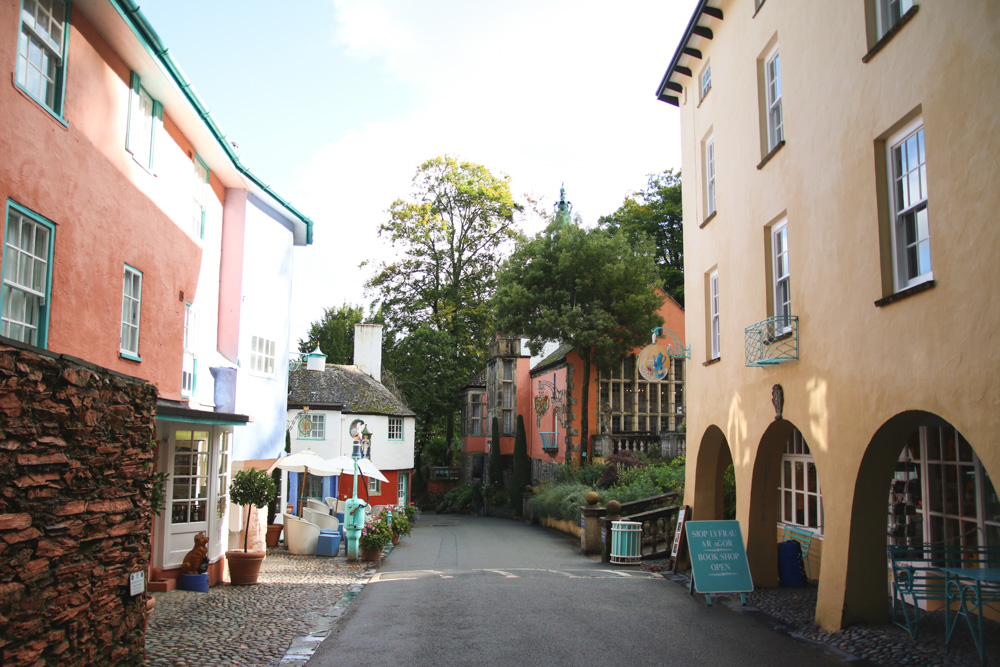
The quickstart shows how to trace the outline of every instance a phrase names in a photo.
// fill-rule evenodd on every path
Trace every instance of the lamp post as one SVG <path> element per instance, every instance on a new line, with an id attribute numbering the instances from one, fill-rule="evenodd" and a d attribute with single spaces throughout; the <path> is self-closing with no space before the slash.
<path id="1" fill-rule="evenodd" d="M 347 543 L 347 557 L 349 561 L 355 561 L 359 559 L 359 542 L 361 533 L 364 526 L 366 502 L 358 498 L 358 484 L 359 466 L 358 461 L 363 457 L 366 450 L 370 452 L 371 440 L 371 434 L 365 425 L 353 441 L 352 454 L 354 465 L 354 476 L 352 497 L 345 502 L 345 536 Z"/>

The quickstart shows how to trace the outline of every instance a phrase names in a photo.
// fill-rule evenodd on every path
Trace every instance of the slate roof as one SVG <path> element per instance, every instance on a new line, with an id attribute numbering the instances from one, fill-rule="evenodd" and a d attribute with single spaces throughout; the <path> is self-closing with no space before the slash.
<path id="1" fill-rule="evenodd" d="M 462 385 L 461 389 L 480 387 L 485 387 L 487 379 L 487 369 L 484 367 L 475 375 L 469 379 L 466 383 Z"/>
<path id="2" fill-rule="evenodd" d="M 343 412 L 397 416 L 415 416 L 415 413 L 372 377 L 361 371 L 355 366 L 328 364 L 323 372 L 310 371 L 303 368 L 289 373 L 288 404 L 314 405 L 319 404 L 342 406 Z"/>
<path id="3" fill-rule="evenodd" d="M 546 357 L 537 363 L 531 370 L 531 376 L 539 372 L 543 371 L 564 361 L 567 355 L 573 350 L 573 346 L 569 344 L 562 344 Z"/>

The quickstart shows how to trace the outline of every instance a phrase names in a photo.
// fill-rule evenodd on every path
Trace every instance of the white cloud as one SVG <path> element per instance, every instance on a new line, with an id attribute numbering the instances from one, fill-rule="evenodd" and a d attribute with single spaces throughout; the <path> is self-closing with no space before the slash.
<path id="1" fill-rule="evenodd" d="M 677 111 L 656 99 L 654 92 L 693 9 L 693 2 L 549 2 L 521 0 L 483 3 L 439 0 L 417 3 L 400 0 L 335 0 L 333 35 L 351 58 L 377 61 L 399 90 L 417 90 L 416 99 L 373 90 L 394 107 L 394 120 L 367 124 L 350 132 L 341 140 L 320 146 L 295 179 L 290 198 L 316 221 L 315 245 L 297 251 L 292 336 L 299 339 L 327 307 L 363 302 L 362 284 L 370 274 L 356 268 L 361 259 L 382 260 L 392 253 L 375 233 L 393 199 L 407 196 L 416 167 L 426 159 L 448 153 L 510 175 L 515 196 L 530 192 L 552 206 L 564 181 L 568 197 L 588 225 L 619 207 L 626 194 L 644 186 L 646 174 L 680 165 Z"/>

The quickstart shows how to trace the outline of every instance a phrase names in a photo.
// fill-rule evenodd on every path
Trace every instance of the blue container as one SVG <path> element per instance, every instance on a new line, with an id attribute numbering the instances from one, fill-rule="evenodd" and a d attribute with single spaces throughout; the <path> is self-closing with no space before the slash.
<path id="1" fill-rule="evenodd" d="M 804 575 L 803 562 L 799 543 L 793 540 L 789 540 L 778 544 L 779 574 L 783 585 L 799 587 L 806 585 L 806 580 Z"/>
<path id="2" fill-rule="evenodd" d="M 340 525 L 343 526 L 344 524 L 344 512 L 342 511 L 336 513 L 336 518 L 337 518 Z"/>
<path id="3" fill-rule="evenodd" d="M 316 553 L 317 556 L 335 556 L 339 551 L 339 547 L 341 539 L 341 533 L 336 531 L 322 530 L 318 539 Z"/>
<path id="4" fill-rule="evenodd" d="M 612 535 L 611 564 L 639 564 L 641 560 L 641 523 L 628 521 L 612 521 Z"/>
<path id="5" fill-rule="evenodd" d="M 202 574 L 181 574 L 178 581 L 178 588 L 182 590 L 194 592 L 203 592 L 207 593 L 209 589 L 209 575 L 206 573 Z"/>

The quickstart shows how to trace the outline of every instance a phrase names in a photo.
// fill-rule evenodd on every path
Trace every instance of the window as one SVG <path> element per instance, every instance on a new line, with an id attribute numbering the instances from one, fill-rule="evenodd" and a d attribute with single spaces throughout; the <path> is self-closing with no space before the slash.
<path id="1" fill-rule="evenodd" d="M 720 333 L 719 290 L 718 272 L 714 271 L 709 275 L 710 290 L 709 288 L 710 314 L 710 339 L 711 355 L 710 359 L 716 359 L 720 358 Z"/>
<path id="2" fill-rule="evenodd" d="M 252 336 L 251 345 L 251 371 L 268 376 L 273 376 L 275 372 L 275 359 L 276 341 L 258 336 Z"/>
<path id="3" fill-rule="evenodd" d="M 184 355 L 182 367 L 182 376 L 181 393 L 182 397 L 191 397 L 196 389 L 197 355 L 197 314 L 191 304 L 185 302 L 184 337 L 183 343 Z"/>
<path id="4" fill-rule="evenodd" d="M 120 344 L 120 355 L 139 361 L 139 341 L 142 277 L 141 272 L 125 264 L 124 271 Z"/>
<path id="5" fill-rule="evenodd" d="M 325 439 L 325 414 L 315 414 L 310 412 L 302 418 L 308 425 L 308 430 L 304 428 L 300 429 L 300 434 L 303 439 L 317 439 L 321 440 Z"/>
<path id="6" fill-rule="evenodd" d="M 467 435 L 483 435 L 484 430 L 483 425 L 484 412 L 482 402 L 482 394 L 476 393 L 470 396 L 470 410 L 471 414 L 470 423 L 470 427 L 466 430 Z"/>
<path id="7" fill-rule="evenodd" d="M 511 360 L 503 360 L 503 380 L 513 380 L 513 376 L 514 362 Z"/>
<path id="8" fill-rule="evenodd" d="M 401 507 L 405 507 L 407 498 L 407 475 L 403 472 L 398 473 L 397 486 L 397 505 Z"/>
<path id="9" fill-rule="evenodd" d="M 783 333 L 791 330 L 790 283 L 788 256 L 788 243 L 787 220 L 783 220 L 772 227 L 771 234 L 773 297 L 773 311 L 774 317 L 778 318 L 774 329 L 776 333 Z"/>
<path id="10" fill-rule="evenodd" d="M 891 187 L 893 264 L 896 290 L 901 290 L 932 279 L 931 254 L 927 202 L 927 183 L 923 123 L 919 118 L 889 139 L 889 175 Z"/>
<path id="11" fill-rule="evenodd" d="M 502 435 L 508 436 L 513 434 L 513 410 L 502 410 Z"/>
<path id="12" fill-rule="evenodd" d="M 765 79 L 768 147 L 768 152 L 774 150 L 780 142 L 784 140 L 783 129 L 783 121 L 781 101 L 780 63 L 777 46 L 768 56 L 765 65 Z"/>
<path id="13" fill-rule="evenodd" d="M 390 417 L 388 421 L 388 440 L 403 440 L 403 419 L 399 417 Z"/>
<path id="14" fill-rule="evenodd" d="M 172 477 L 172 493 L 171 524 L 203 522 L 207 520 L 207 512 L 209 493 L 209 431 L 177 430 L 175 437 L 174 467 Z"/>
<path id="15" fill-rule="evenodd" d="M 714 137 L 710 136 L 706 141 L 704 147 L 705 175 L 706 181 L 707 217 L 716 212 L 716 197 L 715 166 Z"/>
<path id="16" fill-rule="evenodd" d="M 703 99 L 708 93 L 712 87 L 711 70 L 711 64 L 709 63 L 705 65 L 705 66 L 701 76 L 700 87 L 700 99 Z"/>
<path id="17" fill-rule="evenodd" d="M 160 103 L 153 99 L 141 85 L 139 76 L 133 72 L 131 79 L 131 91 L 129 107 L 129 118 L 126 148 L 133 156 L 136 161 L 145 168 L 153 171 L 155 140 L 158 132 L 162 127 L 163 112 Z"/>
<path id="18" fill-rule="evenodd" d="M 373 478 L 368 478 L 368 482 L 369 492 L 372 495 L 381 495 L 381 480 Z"/>
<path id="19" fill-rule="evenodd" d="M 196 238 L 204 239 L 205 231 L 205 219 L 206 215 L 209 171 L 206 165 L 199 157 L 195 156 L 193 164 L 192 189 L 192 200 L 191 232 Z"/>
<path id="20" fill-rule="evenodd" d="M 2 289 L 0 295 L 2 310 L 0 317 L 0 335 L 40 347 L 46 347 L 54 227 L 52 223 L 13 203 L 8 201 L 2 265 Z"/>
<path id="21" fill-rule="evenodd" d="M 62 0 L 23 0 L 21 12 L 21 24 L 18 43 L 17 71 L 16 76 L 18 85 L 34 99 L 60 118 L 63 110 L 64 78 L 67 44 L 66 26 L 68 17 L 68 4 Z"/>
<path id="22" fill-rule="evenodd" d="M 229 479 L 231 444 L 232 432 L 224 431 L 221 436 L 219 463 L 217 471 L 217 502 L 216 517 L 220 519 L 225 515 L 228 509 L 229 497 Z"/>
<path id="23" fill-rule="evenodd" d="M 881 38 L 894 27 L 901 17 L 907 13 L 915 4 L 914 0 L 878 0 L 878 36 Z"/>
<path id="24" fill-rule="evenodd" d="M 781 522 L 823 531 L 823 514 L 822 499 L 814 460 L 800 432 L 796 429 L 789 437 L 782 460 L 782 468 L 780 484 L 781 504 Z"/>

